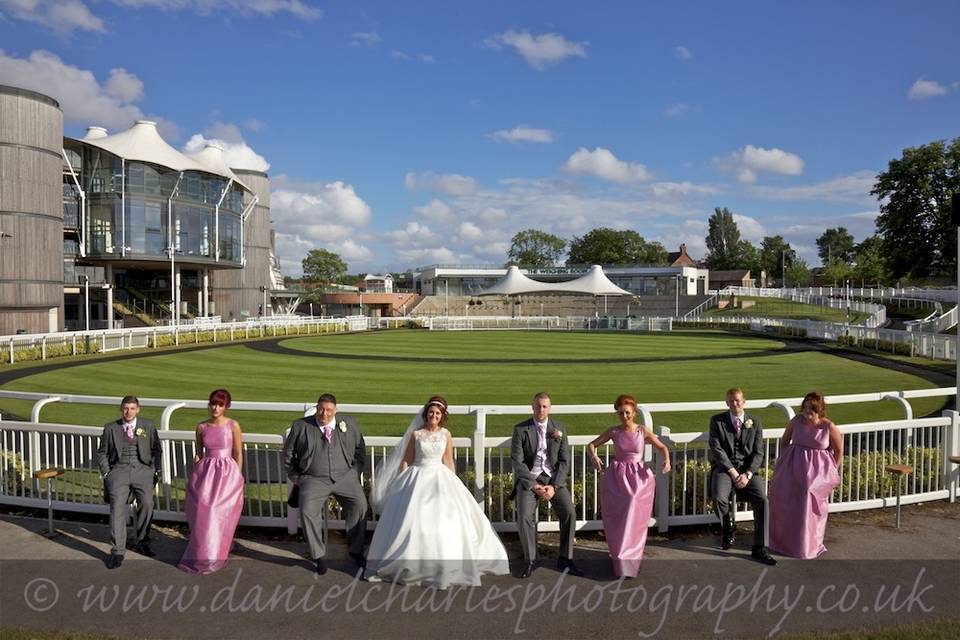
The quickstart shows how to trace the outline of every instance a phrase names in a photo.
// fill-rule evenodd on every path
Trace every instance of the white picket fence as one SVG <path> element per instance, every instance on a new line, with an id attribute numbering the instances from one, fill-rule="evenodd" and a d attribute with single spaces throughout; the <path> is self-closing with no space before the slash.
<path id="1" fill-rule="evenodd" d="M 946 410 L 941 417 L 915 419 L 910 399 L 955 396 L 956 388 L 951 388 L 830 396 L 829 405 L 872 402 L 895 402 L 904 410 L 902 419 L 842 425 L 845 454 L 840 486 L 830 502 L 831 511 L 880 508 L 894 504 L 897 488 L 883 466 L 895 462 L 913 465 L 915 472 L 903 482 L 903 504 L 956 497 L 959 471 L 949 458 L 960 453 L 960 414 Z M 66 470 L 52 486 L 55 510 L 107 514 L 95 455 L 102 430 L 98 427 L 43 423 L 40 419 L 44 407 L 55 402 L 117 406 L 120 398 L 0 391 L 0 397 L 35 401 L 30 422 L 0 421 L 0 504 L 45 507 L 45 486 L 32 479 L 32 473 L 45 467 Z M 454 438 L 454 456 L 459 474 L 473 491 L 498 530 L 515 531 L 513 503 L 508 498 L 511 488 L 510 437 L 486 435 L 487 417 L 493 415 L 529 415 L 528 406 L 452 405 L 449 413 L 473 420 L 472 436 Z M 663 530 L 676 525 L 714 522 L 707 486 L 709 467 L 706 458 L 707 433 L 674 433 L 665 425 L 654 429 L 669 448 L 673 470 L 667 477 L 658 473 L 654 516 L 651 525 Z M 281 457 L 283 435 L 246 433 L 244 439 L 246 495 L 241 524 L 298 529 L 298 513 L 285 504 L 288 489 Z M 184 521 L 184 487 L 193 464 L 195 441 L 192 431 L 169 429 L 174 412 L 184 408 L 205 409 L 206 401 L 141 398 L 142 406 L 164 407 L 159 428 L 164 453 L 163 477 L 155 492 L 157 520 Z M 569 436 L 571 465 L 568 483 L 573 488 L 579 530 L 602 529 L 600 514 L 600 476 L 588 461 L 586 446 L 594 436 Z M 723 402 L 649 403 L 638 408 L 645 424 L 654 425 L 660 412 L 724 411 Z M 371 487 L 387 453 L 400 437 L 366 437 L 368 463 L 364 481 Z M 414 414 L 420 406 L 341 404 L 340 412 L 356 414 Z M 312 403 L 234 402 L 233 409 L 300 413 L 310 408 Z M 748 408 L 778 408 L 788 420 L 802 398 L 748 400 Z M 608 404 L 596 405 L 554 405 L 555 417 L 610 413 Z M 782 429 L 764 430 L 768 467 L 762 474 L 767 479 L 777 456 Z M 659 471 L 663 461 L 649 445 L 644 453 L 647 464 Z M 542 530 L 558 530 L 551 512 L 546 508 Z M 738 519 L 752 518 L 750 511 L 741 510 Z M 611 447 L 602 452 L 609 459 Z"/>

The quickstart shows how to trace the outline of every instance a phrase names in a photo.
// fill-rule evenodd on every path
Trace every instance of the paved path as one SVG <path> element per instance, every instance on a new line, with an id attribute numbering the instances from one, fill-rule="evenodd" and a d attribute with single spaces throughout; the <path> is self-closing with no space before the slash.
<path id="1" fill-rule="evenodd" d="M 317 578 L 303 557 L 304 544 L 278 530 L 240 530 L 238 550 L 225 570 L 208 577 L 189 576 L 174 568 L 185 545 L 181 529 L 156 527 L 153 560 L 129 551 L 122 568 L 109 572 L 102 561 L 108 549 L 106 525 L 96 522 L 57 522 L 62 534 L 51 541 L 39 534 L 46 520 L 16 515 L 0 515 L 0 624 L 154 638 L 527 638 L 752 637 L 788 632 L 871 628 L 960 615 L 960 505 L 941 502 L 905 507 L 902 528 L 895 530 L 893 510 L 833 514 L 828 527 L 826 556 L 812 561 L 783 560 L 772 569 L 749 560 L 746 546 L 722 553 L 708 527 L 676 529 L 667 537 L 651 536 L 640 578 L 616 582 L 611 574 L 604 544 L 598 535 L 579 537 L 575 557 L 588 576 L 576 579 L 556 572 L 548 559 L 529 581 L 506 576 L 484 578 L 483 587 L 443 591 L 354 580 L 341 533 L 332 533 L 329 573 Z M 548 558 L 555 550 L 555 536 L 541 535 L 541 554 Z M 515 534 L 503 536 L 512 558 L 519 555 Z M 739 537 L 746 544 L 749 524 Z"/>

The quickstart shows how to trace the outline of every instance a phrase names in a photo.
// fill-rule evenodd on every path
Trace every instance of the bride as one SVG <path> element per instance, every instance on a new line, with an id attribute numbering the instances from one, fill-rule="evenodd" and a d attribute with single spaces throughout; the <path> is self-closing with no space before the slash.
<path id="1" fill-rule="evenodd" d="M 447 403 L 441 396 L 433 396 L 414 419 L 401 441 L 380 470 L 371 498 L 374 510 L 381 513 L 367 556 L 367 578 L 373 581 L 383 580 L 407 584 L 445 588 L 454 585 L 478 586 L 483 573 L 502 575 L 509 573 L 507 553 L 482 509 L 454 471 L 451 434 L 444 426 L 447 420 Z"/>

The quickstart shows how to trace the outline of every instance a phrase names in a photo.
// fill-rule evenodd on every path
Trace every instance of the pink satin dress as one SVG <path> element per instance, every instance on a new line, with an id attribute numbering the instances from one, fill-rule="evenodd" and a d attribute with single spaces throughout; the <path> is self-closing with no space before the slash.
<path id="1" fill-rule="evenodd" d="M 243 508 L 244 493 L 244 478 L 233 456 L 233 420 L 223 427 L 205 423 L 200 426 L 204 455 L 194 469 L 186 487 L 186 513 L 190 529 L 190 539 L 178 567 L 187 572 L 205 575 L 218 571 L 226 565 L 234 534 Z"/>
<path id="2" fill-rule="evenodd" d="M 816 425 L 809 424 L 801 415 L 792 419 L 793 430 L 791 443 L 781 451 L 775 465 L 770 491 L 769 547 L 782 555 L 805 559 L 815 558 L 827 550 L 823 543 L 828 515 L 828 498 L 839 482 L 839 474 L 829 447 L 830 421 L 822 420 Z"/>
<path id="3" fill-rule="evenodd" d="M 614 458 L 603 474 L 601 499 L 602 519 L 615 576 L 637 577 L 647 538 L 647 533 L 655 495 L 655 473 L 643 463 L 644 430 L 641 426 L 635 433 L 618 428 L 613 431 Z"/>

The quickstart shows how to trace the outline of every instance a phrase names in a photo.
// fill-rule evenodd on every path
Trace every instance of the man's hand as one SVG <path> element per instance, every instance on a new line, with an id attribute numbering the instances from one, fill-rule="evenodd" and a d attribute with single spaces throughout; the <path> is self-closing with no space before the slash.
<path id="1" fill-rule="evenodd" d="M 555 495 L 555 488 L 551 485 L 545 485 L 543 491 L 543 500 L 548 501 L 552 500 Z"/>
<path id="2" fill-rule="evenodd" d="M 735 481 L 735 485 L 737 489 L 742 489 L 746 487 L 749 481 L 749 478 L 746 472 L 738 476 Z"/>

